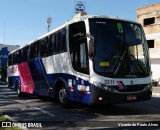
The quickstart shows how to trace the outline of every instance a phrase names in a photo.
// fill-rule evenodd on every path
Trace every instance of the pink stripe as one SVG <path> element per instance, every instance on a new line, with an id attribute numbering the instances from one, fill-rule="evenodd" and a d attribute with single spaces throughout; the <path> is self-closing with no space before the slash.
<path id="1" fill-rule="evenodd" d="M 34 84 L 29 68 L 28 63 L 23 63 L 18 65 L 18 69 L 19 73 L 22 86 L 21 89 L 22 92 L 31 93 L 32 95 L 34 88 Z"/>
<path id="2" fill-rule="evenodd" d="M 118 85 L 120 90 L 123 90 L 123 85 L 119 82 L 121 81 L 116 81 Z"/>

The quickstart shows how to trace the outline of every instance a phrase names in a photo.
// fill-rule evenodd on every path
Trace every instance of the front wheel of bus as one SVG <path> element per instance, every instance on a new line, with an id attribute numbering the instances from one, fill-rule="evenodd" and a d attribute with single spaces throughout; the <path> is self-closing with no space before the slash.
<path id="1" fill-rule="evenodd" d="M 67 94 L 66 89 L 63 87 L 61 87 L 58 92 L 58 98 L 61 105 L 66 107 L 67 106 L 69 105 Z"/>

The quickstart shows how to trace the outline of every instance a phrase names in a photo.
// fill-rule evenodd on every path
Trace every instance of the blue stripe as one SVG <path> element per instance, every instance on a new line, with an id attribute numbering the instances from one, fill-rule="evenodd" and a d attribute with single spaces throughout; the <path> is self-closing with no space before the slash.
<path id="1" fill-rule="evenodd" d="M 90 84 L 89 82 L 84 80 L 80 78 L 77 79 L 76 76 L 68 74 L 56 73 L 58 74 L 47 74 L 44 67 L 42 60 L 38 59 L 31 61 L 28 62 L 29 67 L 32 77 L 34 84 L 34 92 L 32 93 L 44 96 L 48 96 L 52 97 L 54 96 L 54 92 L 53 92 L 55 85 L 56 80 L 58 79 L 62 79 L 66 85 L 66 89 L 68 90 L 69 100 L 74 101 L 80 102 L 88 104 L 89 103 L 90 95 L 78 90 L 78 85 L 81 85 L 90 86 Z M 16 76 L 12 77 L 9 77 L 9 86 L 13 86 L 17 80 L 20 81 L 20 78 Z M 72 88 L 73 86 L 74 91 L 69 91 L 68 80 L 72 80 Z M 53 89 L 48 89 L 49 87 Z"/>
<path id="2" fill-rule="evenodd" d="M 43 65 L 41 60 L 39 59 L 35 59 L 37 60 L 29 61 L 28 63 L 29 67 L 34 83 L 35 88 L 34 89 L 34 93 L 38 93 L 37 94 L 46 96 L 48 88 L 49 88 L 49 84 L 48 86 L 46 78 L 46 73 Z"/>

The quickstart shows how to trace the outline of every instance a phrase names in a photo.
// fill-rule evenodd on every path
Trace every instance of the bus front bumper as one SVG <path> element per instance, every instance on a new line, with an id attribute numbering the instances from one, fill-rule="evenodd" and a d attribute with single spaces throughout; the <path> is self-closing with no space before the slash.
<path id="1" fill-rule="evenodd" d="M 141 90 L 143 91 L 129 92 L 119 92 L 109 91 L 98 87 L 94 85 L 92 85 L 91 88 L 91 92 L 90 103 L 89 103 L 90 105 L 99 104 L 99 105 L 104 104 L 116 104 L 123 103 L 134 102 L 150 100 L 152 96 L 152 87 L 145 89 Z"/>

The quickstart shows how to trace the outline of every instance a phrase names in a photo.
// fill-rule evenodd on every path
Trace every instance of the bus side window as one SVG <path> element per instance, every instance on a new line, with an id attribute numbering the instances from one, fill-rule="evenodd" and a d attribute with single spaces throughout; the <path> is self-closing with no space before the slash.
<path id="1" fill-rule="evenodd" d="M 44 52 L 44 56 L 49 56 L 49 37 L 46 37 L 44 41 L 44 50 L 45 48 Z"/>
<path id="2" fill-rule="evenodd" d="M 14 52 L 14 61 L 13 59 L 14 63 L 15 64 L 19 63 L 19 51 L 15 51 L 17 52 Z"/>
<path id="3" fill-rule="evenodd" d="M 61 44 L 60 42 L 61 46 L 61 51 L 64 52 L 66 51 L 66 30 L 64 29 L 63 28 L 60 32 Z"/>
<path id="4" fill-rule="evenodd" d="M 13 60 L 12 65 L 16 64 L 15 63 L 15 51 L 13 54 Z"/>
<path id="5" fill-rule="evenodd" d="M 58 31 L 53 34 L 50 34 L 52 35 L 48 37 L 49 41 L 48 39 L 49 43 L 48 45 L 49 51 L 49 55 L 51 55 L 61 53 L 65 51 L 66 51 L 66 31 L 67 30 L 63 29 L 59 31 Z"/>
<path id="6" fill-rule="evenodd" d="M 66 32 L 65 28 L 56 33 L 56 52 L 59 53 L 67 51 L 66 50 Z"/>
<path id="7" fill-rule="evenodd" d="M 13 54 L 10 54 L 8 57 L 8 65 L 13 65 Z"/>
<path id="8" fill-rule="evenodd" d="M 15 62 L 15 51 L 13 54 L 13 62 L 12 62 L 14 66 Z"/>
<path id="9" fill-rule="evenodd" d="M 19 59 L 20 55 L 20 51 L 19 49 L 16 53 L 16 63 L 20 63 L 20 57 Z"/>
<path id="10" fill-rule="evenodd" d="M 38 58 L 38 42 L 36 42 L 34 43 L 35 51 L 35 59 Z"/>
<path id="11" fill-rule="evenodd" d="M 40 57 L 40 48 L 41 46 L 40 45 L 41 41 L 37 41 L 37 57 Z"/>
<path id="12" fill-rule="evenodd" d="M 44 57 L 48 56 L 48 38 L 46 38 L 42 40 L 40 44 L 40 56 Z"/>
<path id="13" fill-rule="evenodd" d="M 71 59 L 73 67 L 76 71 L 86 74 L 89 74 L 89 65 L 88 52 L 86 40 L 78 42 L 72 46 L 73 48 L 72 52 L 71 53 Z"/>
<path id="14" fill-rule="evenodd" d="M 56 35 L 56 53 L 59 53 L 61 48 L 61 43 L 60 36 L 60 32 L 57 32 Z"/>
<path id="15" fill-rule="evenodd" d="M 43 41 L 42 39 L 39 43 L 39 57 L 42 57 L 43 55 Z"/>
<path id="16" fill-rule="evenodd" d="M 89 74 L 89 65 L 88 52 L 87 43 L 87 39 L 85 35 L 86 34 L 85 23 L 83 22 L 76 22 L 78 23 L 71 24 L 69 27 L 69 44 L 71 59 L 72 64 L 73 68 L 73 69 L 77 71 L 85 74 Z"/>
<path id="17" fill-rule="evenodd" d="M 49 49 L 50 55 L 54 54 L 56 51 L 56 39 L 55 34 L 53 34 L 50 36 Z"/>
<path id="18" fill-rule="evenodd" d="M 21 49 L 21 62 L 25 61 L 24 60 L 23 55 L 24 57 L 24 49 L 25 48 Z"/>
<path id="19" fill-rule="evenodd" d="M 29 55 L 28 46 L 27 46 L 23 48 L 22 51 L 22 60 L 23 62 L 28 60 Z"/>
<path id="20" fill-rule="evenodd" d="M 25 49 L 26 54 L 25 55 L 25 61 L 28 61 L 29 59 L 29 46 L 26 46 Z"/>
<path id="21" fill-rule="evenodd" d="M 21 50 L 19 50 L 19 56 L 18 54 L 19 63 L 21 63 Z"/>
<path id="22" fill-rule="evenodd" d="M 34 42 L 32 45 L 32 47 L 33 59 L 36 59 L 37 57 L 37 42 Z"/>
<path id="23" fill-rule="evenodd" d="M 30 44 L 28 51 L 28 58 L 29 60 L 32 59 L 31 46 Z"/>
<path id="24" fill-rule="evenodd" d="M 36 43 L 32 43 L 29 48 L 29 59 L 35 59 L 37 55 L 35 54 L 37 54 L 36 51 L 37 50 L 36 47 Z"/>

